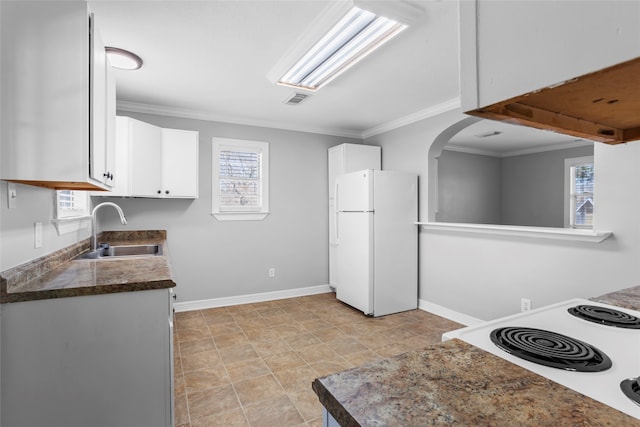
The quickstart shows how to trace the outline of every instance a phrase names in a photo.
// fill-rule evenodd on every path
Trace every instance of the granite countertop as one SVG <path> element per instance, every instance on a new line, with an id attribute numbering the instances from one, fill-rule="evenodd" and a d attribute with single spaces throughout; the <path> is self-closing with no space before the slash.
<path id="1" fill-rule="evenodd" d="M 453 339 L 418 351 L 413 351 L 391 358 L 381 360 L 314 380 L 312 386 L 321 403 L 342 427 L 364 426 L 440 426 L 453 424 L 463 426 L 621 426 L 640 425 L 639 420 L 476 347 L 457 339 Z M 596 297 L 592 300 L 640 311 L 640 286 Z"/>
<path id="2" fill-rule="evenodd" d="M 78 255 L 89 250 L 89 239 L 53 253 L 0 273 L 0 303 L 7 303 L 56 298 L 169 288 L 176 286 L 170 266 L 166 241 L 166 232 L 162 230 L 143 231 L 117 231 L 103 232 L 98 236 L 100 242 L 106 242 L 113 245 L 159 244 L 163 246 L 163 255 L 93 260 L 74 258 Z"/>
<path id="3" fill-rule="evenodd" d="M 640 286 L 633 287 L 595 297 L 590 299 L 593 301 L 599 302 L 633 310 L 640 311 Z"/>
<path id="4" fill-rule="evenodd" d="M 342 427 L 363 426 L 436 426 L 453 424 L 463 426 L 623 426 L 638 425 L 638 420 L 516 365 L 457 339 L 372 363 L 315 380 L 312 385 L 322 404 Z"/>

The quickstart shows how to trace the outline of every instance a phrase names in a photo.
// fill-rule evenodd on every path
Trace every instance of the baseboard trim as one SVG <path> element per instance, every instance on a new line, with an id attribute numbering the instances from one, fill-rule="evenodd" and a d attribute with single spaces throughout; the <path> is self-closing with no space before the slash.
<path id="1" fill-rule="evenodd" d="M 476 325 L 484 322 L 483 320 L 449 309 L 445 307 L 425 300 L 419 299 L 419 304 L 418 308 L 424 311 L 426 311 L 467 326 Z"/>
<path id="2" fill-rule="evenodd" d="M 333 292 L 329 285 L 319 285 L 310 287 L 254 294 L 236 296 L 193 301 L 179 302 L 174 303 L 174 312 L 180 312 L 221 307 L 260 302 L 312 295 Z"/>

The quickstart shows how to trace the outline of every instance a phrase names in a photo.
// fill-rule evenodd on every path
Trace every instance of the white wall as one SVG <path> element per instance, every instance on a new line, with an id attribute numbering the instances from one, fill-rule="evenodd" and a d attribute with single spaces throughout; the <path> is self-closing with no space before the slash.
<path id="1" fill-rule="evenodd" d="M 635 212 L 640 208 L 640 199 L 629 196 L 637 193 L 640 178 L 633 172 L 640 163 L 640 142 L 614 146 L 596 144 L 595 150 L 597 211 L 596 216 L 596 229 L 613 231 L 615 235 L 601 243 L 585 243 L 421 230 L 419 239 L 420 251 L 420 270 L 419 291 L 420 299 L 481 319 L 490 319 L 519 311 L 521 297 L 530 298 L 535 307 L 575 297 L 590 297 L 636 285 L 640 279 L 640 230 Z M 460 112 L 450 112 L 403 128 L 370 138 L 364 142 L 382 146 L 384 169 L 405 170 L 420 173 L 421 221 L 427 221 L 429 193 L 424 178 L 429 175 L 427 156 L 432 143 L 439 133 L 464 117 Z"/>
<path id="2" fill-rule="evenodd" d="M 492 224 L 500 224 L 501 200 L 501 158 L 447 150 L 443 150 L 438 160 L 438 203 L 436 220 L 442 222 Z"/>
<path id="3" fill-rule="evenodd" d="M 564 227 L 565 219 L 564 207 L 565 195 L 565 159 L 593 155 L 593 145 L 556 150 L 545 151 L 523 155 L 504 157 L 502 161 L 502 195 L 501 224 L 546 227 Z"/>
<path id="4" fill-rule="evenodd" d="M 443 150 L 438 159 L 438 202 L 436 220 L 442 222 L 512 225 L 546 227 L 564 227 L 564 205 L 565 159 L 593 155 L 593 143 L 585 146 L 545 151 L 514 156 L 500 157 L 473 154 L 455 151 Z"/>
<path id="5" fill-rule="evenodd" d="M 99 211 L 100 229 L 167 229 L 171 262 L 178 286 L 176 292 L 180 303 L 308 287 L 328 284 L 328 213 L 327 148 L 343 142 L 360 142 L 330 136 L 195 120 L 121 112 L 126 115 L 163 127 L 198 131 L 200 140 L 199 151 L 200 197 L 195 200 L 171 200 L 104 198 L 94 198 L 94 204 L 102 199 L 114 201 L 122 207 L 127 217 L 128 225 L 122 226 L 115 211 L 106 209 Z M 211 216 L 211 144 L 213 136 L 265 141 L 270 143 L 270 204 L 271 214 L 261 221 L 220 222 Z M 268 270 L 273 266 L 276 270 L 276 278 L 268 278 Z"/>
<path id="6" fill-rule="evenodd" d="M 9 209 L 7 202 L 7 183 L 3 181 L 0 184 L 0 272 L 67 246 L 90 236 L 89 228 L 59 236 L 52 222 L 55 214 L 55 191 L 32 186 L 17 184 L 16 209 Z M 43 245 L 40 249 L 34 247 L 34 222 L 41 222 L 43 229 Z"/>

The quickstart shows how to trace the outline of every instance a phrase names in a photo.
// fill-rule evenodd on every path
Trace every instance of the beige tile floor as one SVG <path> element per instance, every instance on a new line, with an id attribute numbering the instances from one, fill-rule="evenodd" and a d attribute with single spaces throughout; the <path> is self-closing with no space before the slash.
<path id="1" fill-rule="evenodd" d="M 338 301 L 331 293 L 289 299 L 176 313 L 175 341 L 175 385 L 176 427 L 226 426 L 277 427 L 298 426 L 321 426 L 321 406 L 311 387 L 312 379 L 439 342 L 442 332 L 462 326 L 424 311 L 415 310 L 373 319 Z"/>

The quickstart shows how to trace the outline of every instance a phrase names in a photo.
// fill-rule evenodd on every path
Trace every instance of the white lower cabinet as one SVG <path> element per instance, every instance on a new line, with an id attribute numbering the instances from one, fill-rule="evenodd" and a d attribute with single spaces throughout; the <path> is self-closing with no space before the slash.
<path id="1" fill-rule="evenodd" d="M 156 198 L 198 198 L 199 133 L 195 131 L 163 128 L 128 117 L 118 116 L 116 120 L 116 184 L 111 192 L 92 194 L 96 196 L 114 196 Z"/>
<path id="2" fill-rule="evenodd" d="M 14 427 L 78 427 L 82 426 L 103 427 L 147 427 L 173 426 L 173 355 L 171 290 L 160 289 L 3 304 L 2 310 L 2 362 L 1 371 L 2 425 Z"/>
<path id="3" fill-rule="evenodd" d="M 323 406 L 322 411 L 323 419 L 322 417 L 323 427 L 341 427 L 340 425 L 327 410 Z"/>

